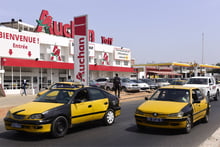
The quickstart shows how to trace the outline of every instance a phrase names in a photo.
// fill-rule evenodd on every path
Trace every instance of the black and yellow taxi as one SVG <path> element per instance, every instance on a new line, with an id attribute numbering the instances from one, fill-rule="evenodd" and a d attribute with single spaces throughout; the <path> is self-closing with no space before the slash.
<path id="1" fill-rule="evenodd" d="M 112 125 L 114 122 L 116 117 L 120 115 L 120 106 L 119 99 L 115 96 L 99 88 L 93 87 L 84 87 L 80 88 L 55 88 L 48 91 L 42 95 L 37 98 L 32 102 L 15 107 L 9 110 L 5 118 L 4 117 L 5 128 L 8 130 L 14 130 L 27 132 L 34 133 L 45 133 L 49 132 L 55 137 L 62 137 L 67 133 L 68 129 L 79 124 L 97 120 L 102 120 L 105 125 Z"/>
<path id="2" fill-rule="evenodd" d="M 168 87 L 163 87 L 157 90 L 150 98 L 146 98 L 146 101 L 139 106 L 136 110 L 135 116 L 137 127 L 141 129 L 148 127 L 162 128 L 171 129 L 182 129 L 186 134 L 190 132 L 193 125 L 196 121 L 201 120 L 204 122 L 208 122 L 208 120 L 210 109 L 210 105 L 207 99 L 198 88 L 194 88 L 179 86 L 166 86 Z"/>

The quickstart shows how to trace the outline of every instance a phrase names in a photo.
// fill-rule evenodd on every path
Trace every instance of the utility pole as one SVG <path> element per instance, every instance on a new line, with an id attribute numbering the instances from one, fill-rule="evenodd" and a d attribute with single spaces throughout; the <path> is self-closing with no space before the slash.
<path id="1" fill-rule="evenodd" d="M 202 64 L 204 64 L 204 32 L 202 32 Z M 200 72 L 202 76 L 202 68 L 200 66 Z M 204 71 L 206 74 L 206 69 L 204 68 L 205 71 Z"/>
<path id="2" fill-rule="evenodd" d="M 204 64 L 204 32 L 202 32 L 202 64 Z"/>

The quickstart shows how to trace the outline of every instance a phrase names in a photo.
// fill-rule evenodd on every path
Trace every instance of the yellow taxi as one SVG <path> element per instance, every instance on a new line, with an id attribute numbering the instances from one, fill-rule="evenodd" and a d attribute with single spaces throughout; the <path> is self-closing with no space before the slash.
<path id="1" fill-rule="evenodd" d="M 15 130 L 24 132 L 37 133 L 51 133 L 55 137 L 62 137 L 67 133 L 68 129 L 76 125 L 88 122 L 97 120 L 101 120 L 106 125 L 111 125 L 115 122 L 115 118 L 120 115 L 120 109 L 119 99 L 115 96 L 99 88 L 93 87 L 84 87 L 80 88 L 55 88 L 48 91 L 42 95 L 37 98 L 32 102 L 18 106 L 9 110 L 5 118 L 4 117 L 5 128 L 8 130 Z"/>
<path id="2" fill-rule="evenodd" d="M 37 94 L 37 97 L 44 94 L 45 93 L 50 90 L 56 88 L 73 88 L 82 87 L 82 84 L 79 82 L 58 82 L 56 83 L 55 83 L 49 86 L 49 88 L 46 88 L 48 89 L 42 91 Z"/>
<path id="3" fill-rule="evenodd" d="M 196 121 L 201 120 L 204 122 L 208 122 L 208 118 L 210 110 L 210 105 L 207 99 L 198 88 L 194 88 L 178 86 L 166 86 L 168 87 L 163 87 L 159 89 L 148 99 L 136 109 L 135 117 L 137 126 L 140 129 L 147 127 L 163 128 L 172 129 L 182 129 L 186 133 L 190 132 L 193 125 Z"/>

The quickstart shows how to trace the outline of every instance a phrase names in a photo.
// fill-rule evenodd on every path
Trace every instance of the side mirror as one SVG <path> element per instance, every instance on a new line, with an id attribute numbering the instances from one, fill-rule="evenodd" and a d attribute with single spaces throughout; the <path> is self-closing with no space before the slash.
<path id="1" fill-rule="evenodd" d="M 145 100 L 149 100 L 148 96 L 145 96 Z"/>

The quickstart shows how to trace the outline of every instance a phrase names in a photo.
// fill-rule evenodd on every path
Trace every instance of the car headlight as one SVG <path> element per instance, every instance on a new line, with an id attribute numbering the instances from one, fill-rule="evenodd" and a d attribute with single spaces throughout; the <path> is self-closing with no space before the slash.
<path id="1" fill-rule="evenodd" d="M 41 114 L 34 114 L 30 116 L 29 119 L 42 119 L 43 117 L 43 115 Z"/>
<path id="2" fill-rule="evenodd" d="M 136 112 L 136 114 L 144 115 L 145 113 L 137 109 Z"/>
<path id="3" fill-rule="evenodd" d="M 181 112 L 169 114 L 168 116 L 171 117 L 183 117 L 184 112 L 180 111 Z"/>
<path id="4" fill-rule="evenodd" d="M 6 118 L 9 118 L 11 116 L 11 112 L 9 110 L 6 115 Z"/>

